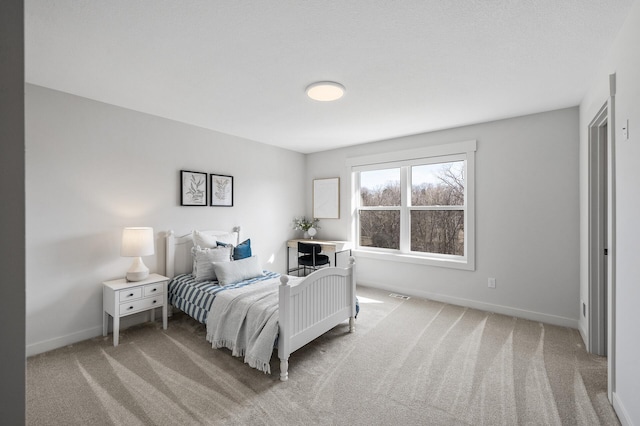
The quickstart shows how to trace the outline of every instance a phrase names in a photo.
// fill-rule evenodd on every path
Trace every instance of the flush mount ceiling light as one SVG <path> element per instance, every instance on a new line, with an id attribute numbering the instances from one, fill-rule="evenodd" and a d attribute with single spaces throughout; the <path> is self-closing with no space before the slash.
<path id="1" fill-rule="evenodd" d="M 325 81 L 313 83 L 306 88 L 306 92 L 308 97 L 314 100 L 319 101 L 325 102 L 330 101 L 334 101 L 339 99 L 343 96 L 345 91 L 345 87 L 338 83 L 335 82 Z"/>

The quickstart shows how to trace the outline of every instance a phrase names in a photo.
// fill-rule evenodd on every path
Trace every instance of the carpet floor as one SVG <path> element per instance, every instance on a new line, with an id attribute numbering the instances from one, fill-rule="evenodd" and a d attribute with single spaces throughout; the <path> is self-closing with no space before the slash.
<path id="1" fill-rule="evenodd" d="M 415 298 L 404 300 L 390 297 L 388 292 L 359 286 L 358 292 L 361 308 L 354 333 L 348 333 L 348 325 L 343 323 L 290 356 L 289 381 L 280 383 L 277 350 L 271 360 L 271 376 L 252 369 L 226 350 L 213 350 L 205 340 L 205 327 L 183 314 L 173 314 L 165 331 L 158 322 L 135 326 L 121 332 L 120 345 L 113 348 L 111 334 L 28 358 L 27 363 L 27 425 L 403 425 L 619 425 L 618 420 L 606 397 L 607 375 L 606 359 L 588 354 L 576 330 Z"/>

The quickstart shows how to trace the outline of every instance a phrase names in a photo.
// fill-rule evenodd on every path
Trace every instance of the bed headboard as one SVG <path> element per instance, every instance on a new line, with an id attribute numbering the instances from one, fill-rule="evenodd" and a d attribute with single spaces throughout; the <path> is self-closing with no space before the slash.
<path id="1" fill-rule="evenodd" d="M 181 236 L 176 236 L 172 229 L 166 232 L 165 241 L 166 254 L 165 261 L 165 275 L 170 278 L 180 274 L 192 272 L 193 264 L 191 250 L 193 246 L 192 232 Z M 227 234 L 231 232 L 236 232 L 236 246 L 240 241 L 240 226 L 235 226 L 232 231 L 208 230 L 198 230 L 207 235 L 215 236 Z"/>

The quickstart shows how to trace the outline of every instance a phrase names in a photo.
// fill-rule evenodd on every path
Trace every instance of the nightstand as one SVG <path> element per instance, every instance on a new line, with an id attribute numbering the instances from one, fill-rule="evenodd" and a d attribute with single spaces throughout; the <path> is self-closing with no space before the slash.
<path id="1" fill-rule="evenodd" d="M 150 274 L 148 278 L 135 282 L 129 282 L 125 279 L 114 280 L 103 282 L 103 336 L 107 336 L 108 330 L 108 318 L 110 314 L 113 318 L 113 342 L 114 346 L 118 346 L 119 334 L 120 318 L 137 313 L 151 310 L 151 321 L 155 320 L 155 308 L 162 307 L 163 328 L 167 330 L 167 285 L 170 278 L 156 274 Z"/>

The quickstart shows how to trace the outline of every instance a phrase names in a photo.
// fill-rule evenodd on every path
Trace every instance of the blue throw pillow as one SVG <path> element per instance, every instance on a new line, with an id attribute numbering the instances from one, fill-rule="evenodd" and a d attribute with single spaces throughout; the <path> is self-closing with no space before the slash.
<path id="1" fill-rule="evenodd" d="M 247 239 L 234 248 L 233 255 L 233 259 L 236 260 L 244 259 L 252 256 L 251 248 L 250 243 L 250 239 Z"/>

